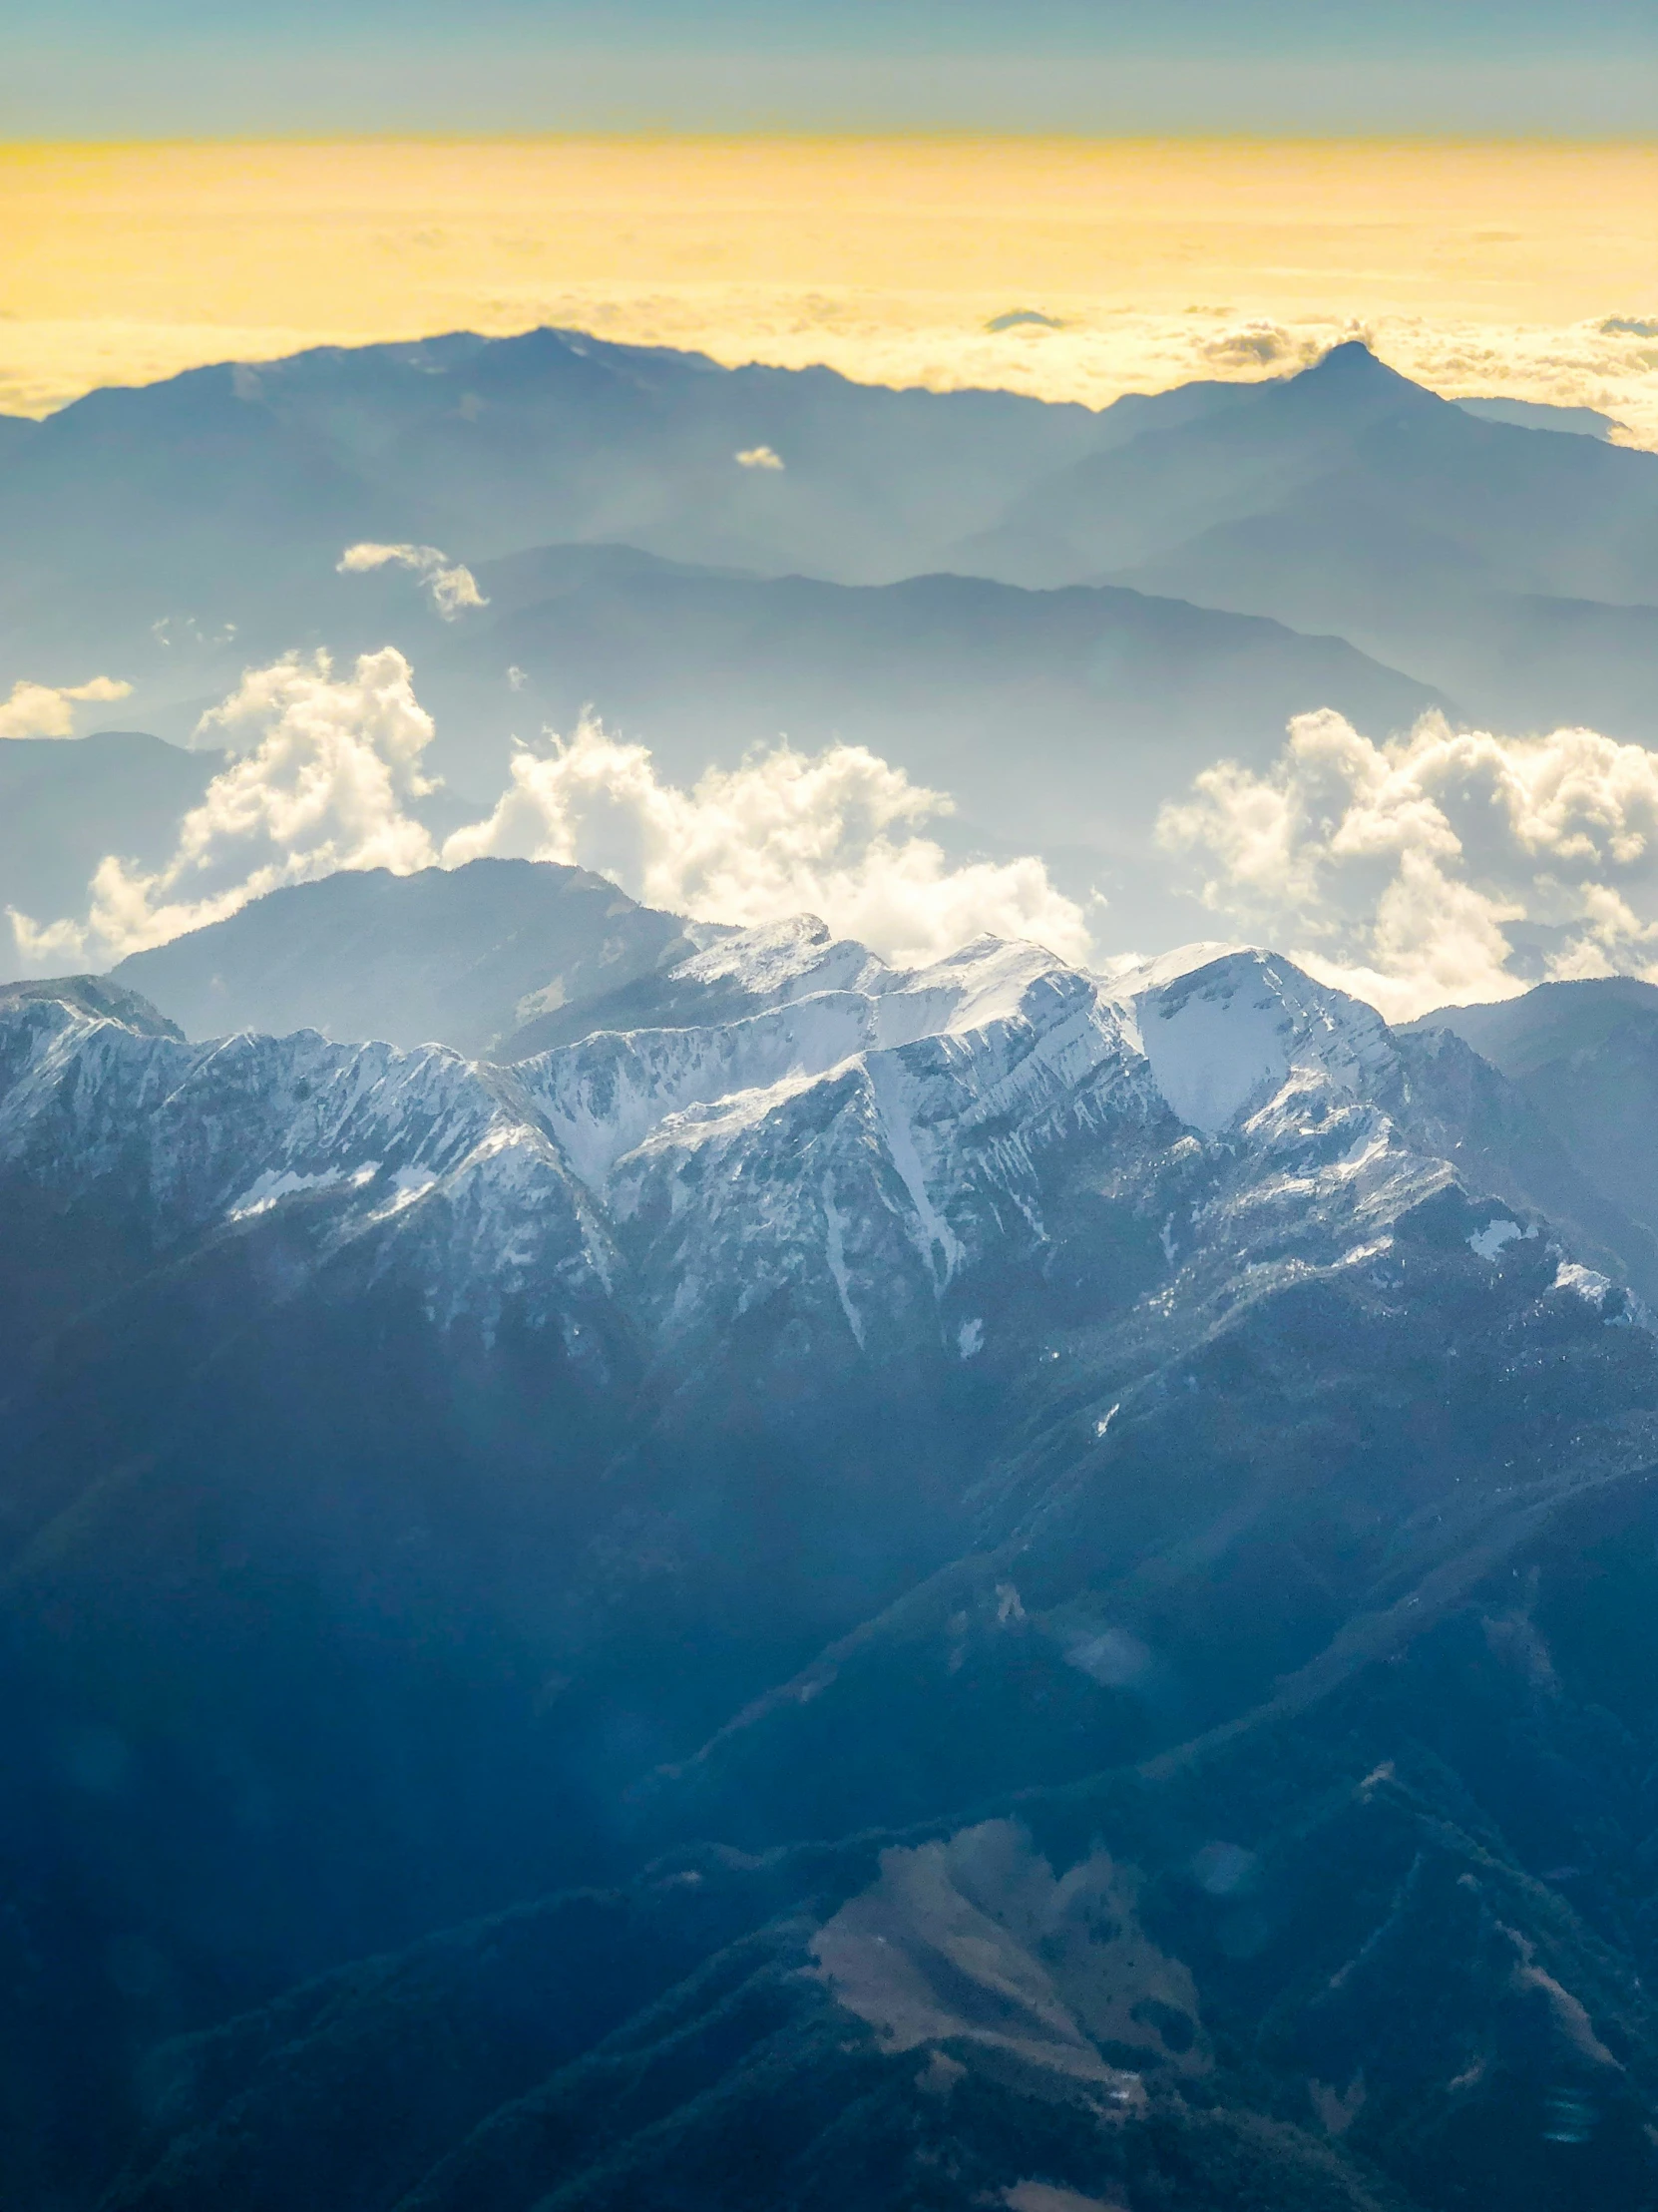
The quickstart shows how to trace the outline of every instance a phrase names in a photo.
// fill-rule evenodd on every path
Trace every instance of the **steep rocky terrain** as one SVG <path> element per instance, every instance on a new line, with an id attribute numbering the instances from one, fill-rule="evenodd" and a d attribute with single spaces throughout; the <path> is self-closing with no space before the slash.
<path id="1" fill-rule="evenodd" d="M 1408 1036 L 1269 953 L 1204 946 L 1106 983 L 1030 946 L 984 941 L 927 970 L 900 972 L 806 921 L 645 959 L 612 991 L 549 1008 L 501 1060 L 300 1032 L 195 1040 L 116 984 L 31 985 L 0 998 L 0 1488 L 4 2168 L 10 2202 L 136 2208 L 829 2206 L 1502 2208 L 1653 2202 L 1658 2036 L 1645 1994 L 1658 1745 L 1658 1347 L 1641 1293 L 1649 1243 L 1508 1077 L 1443 1028 Z"/>

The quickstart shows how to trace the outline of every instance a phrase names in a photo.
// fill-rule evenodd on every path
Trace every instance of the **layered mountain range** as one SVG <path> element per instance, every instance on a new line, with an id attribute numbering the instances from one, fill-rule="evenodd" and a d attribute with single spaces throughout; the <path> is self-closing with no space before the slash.
<path id="1" fill-rule="evenodd" d="M 1094 971 L 992 936 L 908 968 L 801 915 L 754 930 L 653 909 L 587 869 L 493 859 L 295 882 L 97 974 L 0 985 L 0 2198 L 43 2212 L 1547 2212 L 1658 2207 L 1658 990 L 1628 978 L 1558 983 L 1397 1028 L 1268 949 L 1212 941 Z M 1105 891 L 1121 944 L 1172 943 L 1206 926 L 1153 844 L 1158 808 L 1221 757 L 1264 768 L 1294 713 L 1334 707 L 1377 740 L 1423 716 L 1651 740 L 1658 626 L 1658 459 L 1606 441 L 1606 421 L 1444 402 L 1348 344 L 1300 375 L 1066 409 L 996 393 L 896 392 L 540 330 L 223 365 L 0 428 L 0 680 L 8 727 L 57 728 L 126 681 L 121 731 L 0 739 L 0 911 L 76 917 L 105 854 L 158 870 L 226 757 L 203 713 L 279 656 L 401 648 L 437 728 L 406 804 L 435 838 L 489 810 L 519 738 L 595 709 L 680 783 L 772 743 L 858 742 L 959 802 L 932 826 L 954 856 L 1039 852 L 1069 892 Z"/>
<path id="2" fill-rule="evenodd" d="M 1645 1003 L 1582 985 L 1568 1020 L 1544 991 L 1485 1021 L 1403 1032 L 1269 952 L 1208 944 L 1108 978 L 991 939 L 907 972 L 809 920 L 739 932 L 652 915 L 581 871 L 488 864 L 288 892 L 109 977 L 15 986 L 0 1001 L 5 1865 L 0 2011 L 10 2200 L 136 2208 L 804 2206 L 1537 2208 L 1654 2200 L 1658 2079 L 1649 1866 L 1658 1819 L 1658 1356 L 1652 1228 L 1548 1071 L 1604 1049 L 1631 1071 Z M 346 988 L 345 894 L 413 949 Z M 262 993 L 288 1011 L 275 1034 L 221 1020 Z M 493 904 L 520 932 L 443 926 Z"/>
<path id="3" fill-rule="evenodd" d="M 1658 458 L 1559 426 L 1553 413 L 1494 420 L 1421 389 L 1351 342 L 1296 376 L 1129 396 L 1096 413 L 994 393 L 887 392 L 820 371 L 729 370 L 695 357 L 545 330 L 514 339 L 448 338 L 205 369 L 139 391 L 95 393 L 8 441 L 0 469 L 0 679 L 79 685 L 96 672 L 134 685 L 122 721 L 182 746 L 249 665 L 321 648 L 339 660 L 395 643 L 438 726 L 430 757 L 455 820 L 488 811 L 517 738 L 570 729 L 590 706 L 681 780 L 760 745 L 862 742 L 958 801 L 945 841 L 970 852 L 1039 849 L 1069 890 L 1109 896 L 1127 947 L 1193 934 L 1202 917 L 1144 857 L 1157 808 L 1221 755 L 1264 766 L 1293 714 L 1333 706 L 1378 741 L 1432 710 L 1516 733 L 1574 724 L 1649 739 L 1658 660 Z M 16 903 L 39 920 L 85 909 L 87 816 L 45 793 Z M 153 865 L 169 850 L 147 813 L 176 814 L 191 769 L 129 739 L 120 773 L 135 790 L 106 847 Z M 365 540 L 467 563 L 477 602 L 439 607 L 408 567 L 337 573 L 345 548 Z"/>

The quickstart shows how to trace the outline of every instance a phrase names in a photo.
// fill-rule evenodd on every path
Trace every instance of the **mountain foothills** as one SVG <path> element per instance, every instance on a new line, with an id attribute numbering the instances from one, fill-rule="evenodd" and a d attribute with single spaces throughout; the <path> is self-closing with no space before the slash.
<path id="1" fill-rule="evenodd" d="M 1449 2212 L 1658 2204 L 1658 2045 L 1651 1866 L 1658 1826 L 1658 1221 L 1608 1163 L 1637 1099 L 1648 1002 L 1601 984 L 1400 1031 L 1270 952 L 1210 945 L 1102 980 L 1030 945 L 982 940 L 930 968 L 898 970 L 807 919 L 752 932 L 680 925 L 579 871 L 485 862 L 447 876 L 345 878 L 283 894 L 108 977 L 17 985 L 0 997 L 0 1526 L 6 1593 L 0 1663 L 0 2099 L 7 2203 L 153 2212 L 599 2208 Z M 1591 1123 L 1594 1055 L 1619 1073 Z"/>

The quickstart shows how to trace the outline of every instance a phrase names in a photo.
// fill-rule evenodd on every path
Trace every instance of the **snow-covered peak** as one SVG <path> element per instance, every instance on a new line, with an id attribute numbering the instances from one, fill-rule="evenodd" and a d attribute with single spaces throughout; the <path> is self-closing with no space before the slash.
<path id="1" fill-rule="evenodd" d="M 666 981 L 680 992 L 664 1019 L 675 1025 L 695 1013 L 699 993 L 728 1020 L 733 1006 L 754 1014 L 836 994 L 850 994 L 884 1009 L 870 1034 L 885 1045 L 974 1028 L 1017 1015 L 1034 980 L 1066 972 L 1055 956 L 1036 944 L 982 936 L 943 959 L 915 969 L 896 969 L 856 940 L 834 938 L 820 918 L 805 914 L 751 929 L 710 934 L 703 948 L 668 971 Z"/>
<path id="2" fill-rule="evenodd" d="M 1123 965 L 1107 970 L 1107 990 L 1113 999 L 1126 1003 L 1149 991 L 1174 982 L 1225 957 L 1259 949 L 1235 940 L 1196 940 L 1144 960 L 1130 957 Z"/>
<path id="3" fill-rule="evenodd" d="M 730 956 L 732 965 L 707 971 L 706 981 L 783 977 L 787 985 L 757 1011 L 695 1027 L 668 1027 L 596 1034 L 518 1065 L 516 1074 L 547 1117 L 577 1172 L 596 1192 L 603 1190 L 616 1162 L 666 1123 L 691 1115 L 699 1127 L 752 1121 L 763 1100 L 785 1098 L 862 1056 L 921 1046 L 931 1039 L 964 1038 L 1019 1019 L 1045 1028 L 1066 1009 L 1051 987 L 1056 982 L 1081 1006 L 1093 1004 L 1092 986 L 1036 945 L 983 938 L 938 964 L 910 972 L 892 970 L 858 945 L 831 941 L 820 923 L 804 918 L 697 955 L 697 964 Z M 1050 1004 L 1032 1007 L 1033 992 L 1044 984 Z M 850 970 L 852 982 L 831 980 Z M 826 957 L 813 962 L 814 944 Z"/>
<path id="4" fill-rule="evenodd" d="M 669 971 L 673 981 L 695 987 L 735 986 L 758 1001 L 781 1003 L 823 990 L 878 990 L 891 972 L 879 958 L 855 941 L 834 939 L 826 924 L 816 916 L 803 914 L 775 923 L 725 934 Z"/>
<path id="5" fill-rule="evenodd" d="M 896 1043 L 901 1021 L 913 1024 L 913 1034 L 961 1034 L 1024 1014 L 1033 984 L 1049 977 L 1075 975 L 1053 955 L 1036 943 L 983 936 L 944 959 L 918 970 L 889 976 L 882 989 L 889 1037 Z"/>
<path id="6" fill-rule="evenodd" d="M 711 1355 L 760 1314 L 786 1315 L 796 1343 L 877 1358 L 1003 1356 L 1013 1328 L 1005 1286 L 1033 1267 L 1092 1281 L 1115 1221 L 1122 1249 L 1099 1276 L 1162 1319 L 1193 1295 L 1222 1300 L 1265 1267 L 1306 1271 L 1362 1247 L 1451 1174 L 1440 1137 L 1421 1145 L 1390 1034 L 1374 1012 L 1258 949 L 1179 956 L 1106 984 L 1026 943 L 981 939 L 929 967 L 899 972 L 805 917 L 775 929 L 721 935 L 693 958 L 709 988 L 669 994 L 658 1026 L 597 1030 L 505 1068 L 439 1048 L 333 1045 L 313 1032 L 195 1045 L 67 1003 L 0 1006 L 0 1166 L 64 1198 L 126 1207 L 158 1255 L 215 1236 L 278 1237 L 327 1266 L 349 1253 L 359 1281 L 394 1270 L 433 1314 L 494 1331 L 510 1305 L 540 1325 L 603 1312 L 661 1360 Z"/>
<path id="7" fill-rule="evenodd" d="M 1107 993 L 1151 1068 L 1157 1086 L 1176 1114 L 1190 1126 L 1212 1134 L 1230 1126 L 1247 1107 L 1259 1104 L 1296 1069 L 1316 1069 L 1327 1079 L 1352 1090 L 1395 1066 L 1395 1052 L 1386 1026 L 1374 1009 L 1310 978 L 1282 957 L 1253 948 L 1237 948 L 1200 962 L 1178 954 L 1113 981 Z"/>

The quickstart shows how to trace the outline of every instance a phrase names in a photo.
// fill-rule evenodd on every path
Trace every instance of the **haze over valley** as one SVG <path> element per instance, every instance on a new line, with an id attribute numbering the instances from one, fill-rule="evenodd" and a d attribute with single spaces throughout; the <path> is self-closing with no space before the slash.
<path id="1" fill-rule="evenodd" d="M 21 737 L 84 728 L 115 700 L 134 733 L 96 737 L 101 766 L 9 747 L 0 767 L 37 793 L 17 841 L 11 923 L 22 973 L 94 967 L 277 885 L 349 866 L 418 867 L 492 851 L 598 863 L 637 896 L 736 923 L 810 910 L 892 952 L 944 951 L 970 899 L 984 922 L 1107 964 L 1202 934 L 1263 934 L 1397 1014 L 1499 995 L 1542 977 L 1644 969 L 1649 883 L 1658 460 L 1548 419 L 1496 420 L 1427 394 L 1352 340 L 1292 376 L 1125 398 L 1100 415 L 997 393 L 890 392 L 816 371 L 736 370 L 550 331 L 207 369 L 136 392 L 96 394 L 17 436 L 0 480 L 9 556 L 6 726 Z M 1414 942 L 1373 875 L 1385 861 L 1429 898 L 1434 944 Z M 1340 791 L 1349 830 L 1322 831 L 1308 810 L 1312 782 Z"/>

